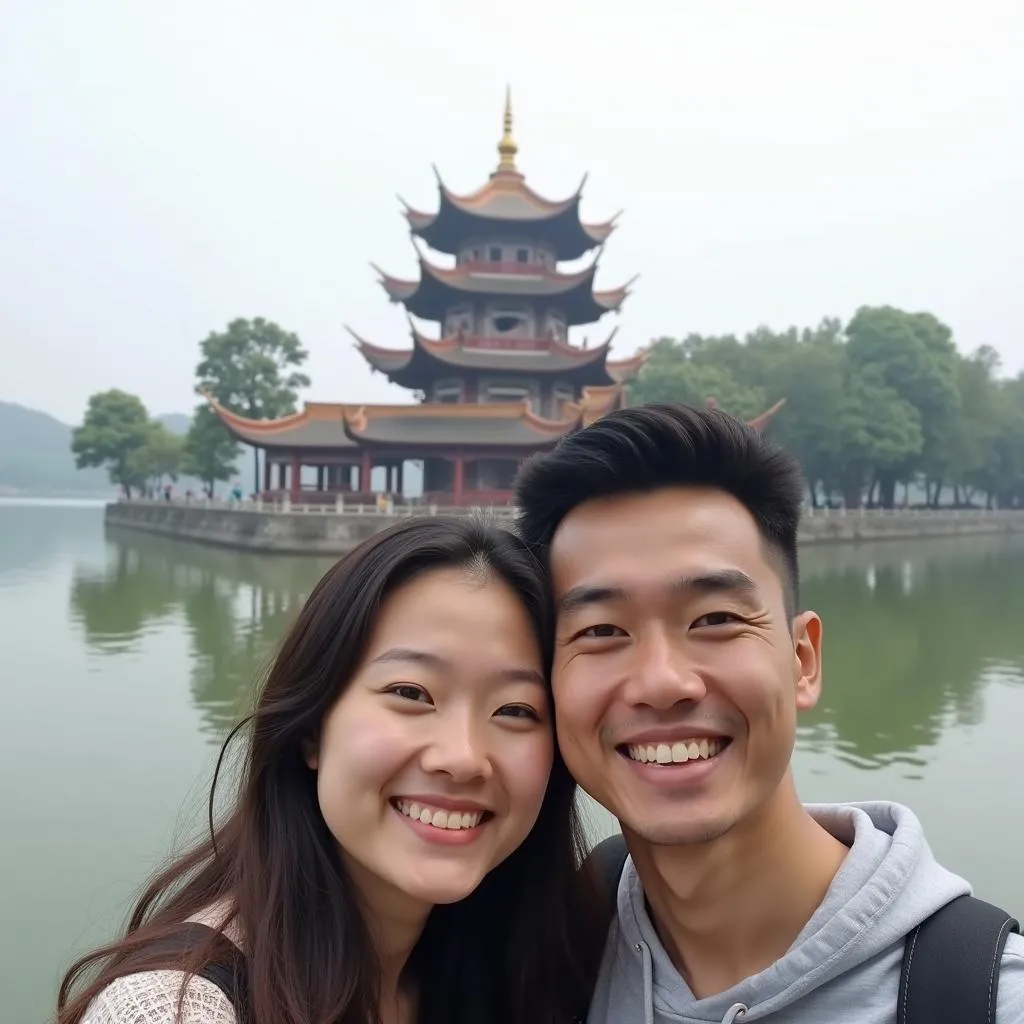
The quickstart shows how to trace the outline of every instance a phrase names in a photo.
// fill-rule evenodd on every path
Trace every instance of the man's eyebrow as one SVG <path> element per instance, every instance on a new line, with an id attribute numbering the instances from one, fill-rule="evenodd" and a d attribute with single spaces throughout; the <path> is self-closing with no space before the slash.
<path id="1" fill-rule="evenodd" d="M 373 659 L 371 664 L 383 664 L 400 662 L 423 665 L 437 672 L 450 672 L 454 670 L 454 665 L 450 660 L 432 652 L 403 647 L 394 647 L 385 651 Z M 525 666 L 515 666 L 499 670 L 493 677 L 494 683 L 524 682 L 531 683 L 546 687 L 545 677 L 535 669 Z"/>
<path id="2" fill-rule="evenodd" d="M 562 615 L 582 610 L 592 605 L 617 601 L 627 601 L 631 594 L 623 587 L 582 584 L 568 590 L 558 601 L 558 610 Z"/>
<path id="3" fill-rule="evenodd" d="M 746 573 L 738 569 L 722 569 L 709 571 L 682 578 L 671 584 L 671 590 L 682 595 L 723 593 L 750 598 L 760 592 L 757 583 Z M 628 601 L 632 595 L 628 589 L 617 585 L 582 584 L 568 590 L 558 601 L 558 613 L 565 614 L 576 612 L 593 605 Z"/>
<path id="4" fill-rule="evenodd" d="M 686 593 L 710 594 L 708 593 L 730 593 L 736 595 L 752 595 L 758 593 L 759 588 L 754 579 L 740 569 L 730 569 L 714 570 L 682 578 L 673 589 Z"/>

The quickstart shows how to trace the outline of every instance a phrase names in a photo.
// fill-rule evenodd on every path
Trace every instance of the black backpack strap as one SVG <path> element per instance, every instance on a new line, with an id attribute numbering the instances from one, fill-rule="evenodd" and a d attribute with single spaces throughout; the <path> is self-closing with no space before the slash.
<path id="1" fill-rule="evenodd" d="M 197 976 L 210 981 L 220 989 L 232 1005 L 238 1024 L 244 1024 L 250 1019 L 248 992 L 248 974 L 245 956 L 231 943 L 231 952 L 220 959 L 206 964 L 197 972 Z M 170 938 L 157 944 L 158 948 L 177 953 L 183 953 L 195 948 L 201 943 L 207 941 L 212 930 L 206 926 L 195 922 L 184 923 Z"/>
<path id="2" fill-rule="evenodd" d="M 229 959 L 207 964 L 197 972 L 199 976 L 213 983 L 222 991 L 233 1007 L 238 1024 L 249 1021 L 248 978 L 246 963 L 240 951 L 237 955 Z"/>
<path id="3" fill-rule="evenodd" d="M 976 898 L 963 896 L 944 906 L 910 933 L 906 940 L 897 1006 L 897 1024 L 929 1024 L 936 1021 L 948 1021 L 960 1024 L 995 1024 L 999 974 L 1002 954 L 1009 934 L 1019 932 L 1019 923 L 1004 911 Z"/>
<path id="4" fill-rule="evenodd" d="M 588 862 L 594 865 L 605 890 L 614 905 L 618 886 L 628 853 L 624 838 L 621 834 L 616 834 L 598 844 L 591 852 L 588 857 Z"/>

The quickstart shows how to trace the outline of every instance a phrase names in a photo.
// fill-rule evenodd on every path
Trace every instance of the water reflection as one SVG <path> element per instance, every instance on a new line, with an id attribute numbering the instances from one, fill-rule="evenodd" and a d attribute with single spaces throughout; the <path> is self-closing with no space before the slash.
<path id="1" fill-rule="evenodd" d="M 811 574 L 804 588 L 805 603 L 820 612 L 825 624 L 823 698 L 818 708 L 806 717 L 799 739 L 814 750 L 831 747 L 838 756 L 866 770 L 894 764 L 906 765 L 909 774 L 927 762 L 927 752 L 947 729 L 979 724 L 984 714 L 983 689 L 994 682 L 1024 682 L 1024 646 L 1014 617 L 1006 612 L 1016 604 L 1024 571 L 1024 550 L 1019 543 L 997 540 L 970 546 L 970 558 L 950 544 L 946 552 L 934 547 L 908 559 L 902 552 L 878 550 L 879 560 Z"/>
<path id="2" fill-rule="evenodd" d="M 825 622 L 825 686 L 820 706 L 802 719 L 798 742 L 805 749 L 831 754 L 862 770 L 898 766 L 907 777 L 917 777 L 943 733 L 981 721 L 986 686 L 1024 681 L 1024 642 L 1012 614 L 1024 574 L 1024 545 L 1018 540 L 982 537 L 976 541 L 907 545 L 898 544 L 809 550 L 804 559 L 804 603 L 820 612 Z M 189 640 L 190 690 L 210 742 L 217 742 L 250 703 L 251 694 L 284 630 L 327 565 L 328 560 L 254 556 L 110 530 L 107 562 L 102 568 L 76 567 L 71 589 L 71 612 L 94 650 L 105 653 L 130 651 L 166 620 L 182 620 Z"/>
<path id="3" fill-rule="evenodd" d="M 76 564 L 70 594 L 71 620 L 83 628 L 90 643 L 97 651 L 106 654 L 124 654 L 136 647 L 149 628 L 172 615 L 176 607 L 176 596 L 182 588 L 172 563 L 129 545 L 113 548 L 113 556 L 104 567 L 98 569 Z"/>
<path id="4" fill-rule="evenodd" d="M 80 625 L 91 648 L 102 653 L 123 653 L 142 643 L 148 632 L 170 618 L 183 620 L 189 641 L 190 692 L 201 714 L 203 731 L 212 743 L 219 743 L 228 730 L 249 707 L 254 687 L 268 666 L 277 643 L 310 590 L 329 563 L 320 559 L 262 558 L 109 529 L 109 558 L 102 571 L 76 566 L 70 597 L 73 621 Z"/>

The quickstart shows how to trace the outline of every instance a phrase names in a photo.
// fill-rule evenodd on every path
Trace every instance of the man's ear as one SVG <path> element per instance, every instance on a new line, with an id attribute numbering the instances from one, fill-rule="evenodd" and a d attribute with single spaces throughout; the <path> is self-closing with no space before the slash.
<path id="1" fill-rule="evenodd" d="M 799 711 L 814 708 L 820 698 L 822 681 L 822 636 L 823 628 L 821 618 L 814 611 L 805 611 L 795 617 L 792 624 L 796 694 L 796 705 Z"/>

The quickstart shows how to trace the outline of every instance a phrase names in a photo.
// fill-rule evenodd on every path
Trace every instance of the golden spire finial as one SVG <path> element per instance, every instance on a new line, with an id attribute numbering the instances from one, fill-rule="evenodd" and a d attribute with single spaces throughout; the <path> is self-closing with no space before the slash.
<path id="1" fill-rule="evenodd" d="M 510 88 L 507 85 L 503 122 L 503 135 L 497 147 L 500 157 L 498 172 L 505 171 L 516 172 L 515 158 L 518 148 L 512 134 L 513 122 Z"/>

